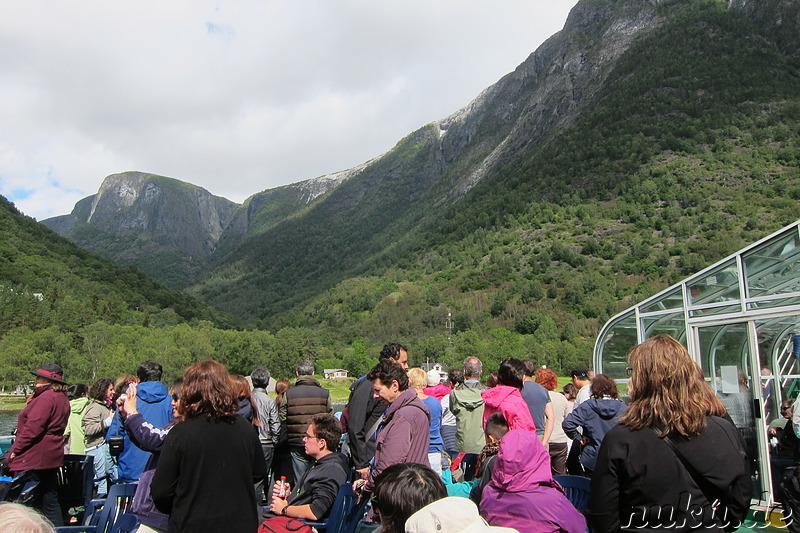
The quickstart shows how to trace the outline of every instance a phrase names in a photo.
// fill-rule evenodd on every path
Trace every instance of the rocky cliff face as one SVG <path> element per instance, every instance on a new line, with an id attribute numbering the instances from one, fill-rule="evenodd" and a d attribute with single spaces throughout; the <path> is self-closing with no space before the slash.
<path id="1" fill-rule="evenodd" d="M 204 189 L 169 178 L 138 172 L 127 172 L 107 176 L 97 194 L 80 201 L 71 214 L 42 221 L 45 225 L 67 237 L 83 247 L 124 263 L 136 265 L 157 279 L 179 286 L 189 281 L 205 266 L 215 249 L 224 229 L 229 223 L 238 205 L 226 199 L 212 195 Z"/>

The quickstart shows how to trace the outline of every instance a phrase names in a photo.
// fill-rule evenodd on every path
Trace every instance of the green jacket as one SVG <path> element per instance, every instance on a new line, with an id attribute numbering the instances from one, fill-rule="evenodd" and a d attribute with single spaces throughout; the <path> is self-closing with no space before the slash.
<path id="1" fill-rule="evenodd" d="M 456 451 L 480 454 L 485 444 L 483 425 L 484 402 L 480 393 L 487 388 L 479 383 L 466 383 L 459 386 L 450 393 L 450 402 L 449 406 L 456 419 Z"/>
<path id="2" fill-rule="evenodd" d="M 89 402 L 89 397 L 81 397 L 70 400 L 70 414 L 67 427 L 64 434 L 66 441 L 66 453 L 73 454 L 85 454 L 84 434 L 82 426 L 82 417 Z"/>

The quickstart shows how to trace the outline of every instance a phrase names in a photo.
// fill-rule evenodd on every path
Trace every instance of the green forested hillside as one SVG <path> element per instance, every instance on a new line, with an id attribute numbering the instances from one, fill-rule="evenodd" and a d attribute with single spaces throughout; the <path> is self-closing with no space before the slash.
<path id="1" fill-rule="evenodd" d="M 54 360 L 64 364 L 69 371 L 84 364 L 83 332 L 96 323 L 144 326 L 163 326 L 202 320 L 218 320 L 216 312 L 181 292 L 164 288 L 134 269 L 117 265 L 83 250 L 31 219 L 22 215 L 4 198 L 0 197 L 0 382 L 11 383 L 25 375 L 30 366 Z"/>

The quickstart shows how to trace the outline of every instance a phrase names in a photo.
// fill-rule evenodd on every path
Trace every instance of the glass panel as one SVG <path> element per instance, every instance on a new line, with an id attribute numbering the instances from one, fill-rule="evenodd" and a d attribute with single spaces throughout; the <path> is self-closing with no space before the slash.
<path id="1" fill-rule="evenodd" d="M 743 255 L 743 266 L 745 271 L 747 288 L 749 297 L 782 294 L 800 291 L 800 240 L 797 229 L 793 229 L 785 235 L 776 238 Z"/>
<path id="2" fill-rule="evenodd" d="M 634 312 L 631 312 L 621 317 L 608 328 L 600 339 L 600 362 L 602 366 L 599 370 L 615 379 L 627 379 L 627 352 L 638 343 L 637 326 Z"/>
<path id="3" fill-rule="evenodd" d="M 679 287 L 674 290 L 666 294 L 653 302 L 647 304 L 643 304 L 640 308 L 640 313 L 647 313 L 666 310 L 681 309 L 683 308 L 683 295 L 681 287 Z"/>
<path id="4" fill-rule="evenodd" d="M 756 321 L 758 336 L 759 358 L 763 394 L 762 398 L 766 400 L 765 411 L 768 421 L 776 418 L 780 418 L 779 405 L 783 399 L 795 399 L 800 391 L 800 363 L 794 353 L 794 340 L 795 332 L 800 332 L 800 317 L 795 316 Z M 798 340 L 798 351 L 800 351 L 800 340 Z"/>
<path id="5" fill-rule="evenodd" d="M 648 338 L 661 334 L 668 334 L 686 346 L 686 325 L 685 318 L 683 313 L 670 313 L 672 314 L 662 315 L 656 317 L 642 318 L 642 325 L 645 333 L 645 337 Z"/>
<path id="6" fill-rule="evenodd" d="M 763 423 L 767 428 L 772 471 L 773 487 L 780 481 L 786 467 L 795 464 L 795 451 L 794 440 L 790 438 L 794 431 L 792 423 L 792 406 L 800 390 L 800 362 L 795 354 L 800 355 L 800 338 L 795 342 L 795 332 L 800 331 L 800 316 L 790 316 L 756 321 L 760 385 L 764 416 Z"/>
<path id="7" fill-rule="evenodd" d="M 717 396 L 725 406 L 731 419 L 744 440 L 748 455 L 751 459 L 753 471 L 753 497 L 758 499 L 770 488 L 765 475 L 759 453 L 758 435 L 753 407 L 754 392 L 751 387 L 751 372 L 747 324 L 743 322 L 723 325 L 697 328 L 703 371 L 711 378 L 710 383 Z M 752 385 L 760 389 L 757 378 Z"/>
<path id="8" fill-rule="evenodd" d="M 735 260 L 731 260 L 700 278 L 692 281 L 688 284 L 689 300 L 690 305 L 693 306 L 739 300 L 738 271 Z"/>
<path id="9" fill-rule="evenodd" d="M 731 305 L 715 307 L 703 309 L 694 309 L 689 311 L 690 317 L 713 316 L 725 314 L 741 313 L 741 305 L 737 304 L 735 305 Z"/>
<path id="10" fill-rule="evenodd" d="M 754 302 L 749 302 L 746 309 L 751 310 L 764 309 L 787 306 L 793 306 L 800 305 L 800 294 L 795 296 L 786 298 L 778 298 L 769 300 Z"/>

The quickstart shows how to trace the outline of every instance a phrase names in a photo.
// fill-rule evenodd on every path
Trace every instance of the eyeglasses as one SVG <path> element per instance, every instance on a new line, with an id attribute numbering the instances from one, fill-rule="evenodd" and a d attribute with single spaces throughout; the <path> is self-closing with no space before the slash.
<path id="1" fill-rule="evenodd" d="M 172 394 L 172 400 L 176 402 L 180 399 L 180 395 L 178 394 Z"/>
<path id="2" fill-rule="evenodd" d="M 626 369 L 626 373 L 629 378 L 632 375 L 633 369 L 632 367 L 627 367 Z"/>
<path id="3" fill-rule="evenodd" d="M 306 432 L 303 437 L 305 439 L 319 439 L 319 437 L 312 435 Z"/>

